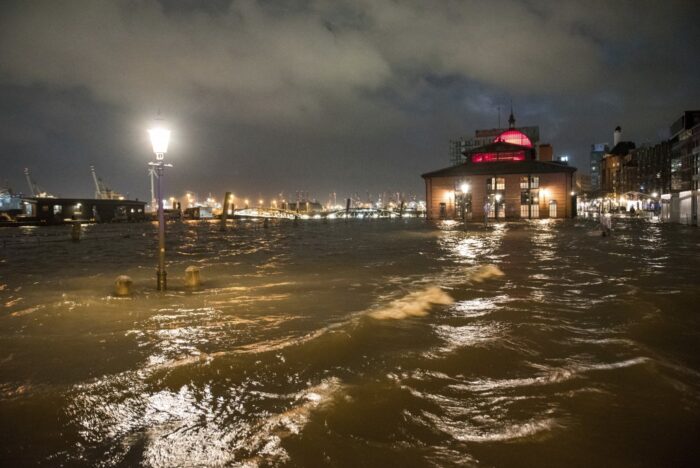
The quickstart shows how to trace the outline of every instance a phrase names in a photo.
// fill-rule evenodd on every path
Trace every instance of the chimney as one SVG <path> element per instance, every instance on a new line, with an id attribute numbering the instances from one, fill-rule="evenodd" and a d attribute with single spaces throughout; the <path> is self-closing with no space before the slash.
<path id="1" fill-rule="evenodd" d="M 619 143 L 620 143 L 622 135 L 622 130 L 620 126 L 617 126 L 614 131 L 613 146 L 614 147 Z"/>

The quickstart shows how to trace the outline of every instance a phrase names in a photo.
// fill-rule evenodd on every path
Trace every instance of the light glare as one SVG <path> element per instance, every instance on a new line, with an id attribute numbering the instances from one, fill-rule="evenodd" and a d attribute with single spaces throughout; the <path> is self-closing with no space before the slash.
<path id="1" fill-rule="evenodd" d="M 170 135 L 170 131 L 161 127 L 157 127 L 149 130 L 148 131 L 153 149 L 155 154 L 160 155 L 167 153 L 169 142 Z"/>

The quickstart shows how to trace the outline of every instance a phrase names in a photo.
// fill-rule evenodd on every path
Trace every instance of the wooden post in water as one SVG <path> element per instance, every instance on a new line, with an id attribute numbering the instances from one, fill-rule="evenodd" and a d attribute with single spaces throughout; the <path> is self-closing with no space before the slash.
<path id="1" fill-rule="evenodd" d="M 226 230 L 226 226 L 228 214 L 228 212 L 230 204 L 231 192 L 226 192 L 224 197 L 223 210 L 221 216 L 221 228 L 220 226 L 221 231 L 225 231 Z"/>
<path id="2" fill-rule="evenodd" d="M 348 219 L 349 215 L 351 200 L 352 199 L 348 198 L 346 200 L 346 220 Z"/>

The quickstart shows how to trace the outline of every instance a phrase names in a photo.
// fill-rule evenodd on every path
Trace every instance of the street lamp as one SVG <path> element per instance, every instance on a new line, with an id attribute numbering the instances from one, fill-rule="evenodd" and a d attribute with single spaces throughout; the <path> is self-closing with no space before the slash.
<path id="1" fill-rule="evenodd" d="M 164 128 L 162 120 L 157 119 L 155 127 L 148 130 L 154 154 L 156 155 L 156 162 L 150 162 L 149 165 L 154 167 L 156 172 L 156 188 L 157 192 L 156 197 L 158 204 L 159 239 L 158 254 L 157 281 L 157 290 L 162 291 L 166 290 L 167 286 L 165 266 L 165 225 L 163 205 L 163 199 L 161 193 L 162 188 L 161 180 L 163 177 L 165 167 L 172 167 L 172 165 L 164 163 L 164 156 L 167 152 L 170 136 L 170 131 Z"/>

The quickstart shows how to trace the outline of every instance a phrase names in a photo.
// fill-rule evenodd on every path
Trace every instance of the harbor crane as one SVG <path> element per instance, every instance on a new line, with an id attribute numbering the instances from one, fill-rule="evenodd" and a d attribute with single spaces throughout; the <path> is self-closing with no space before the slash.
<path id="1" fill-rule="evenodd" d="M 30 191 L 32 197 L 39 198 L 54 198 L 54 196 L 43 190 L 39 187 L 33 179 L 30 174 L 29 168 L 25 168 L 24 171 L 25 175 Z"/>
<path id="2" fill-rule="evenodd" d="M 119 193 L 115 192 L 110 188 L 105 185 L 101 178 L 97 176 L 94 166 L 90 166 L 93 179 L 96 187 L 95 196 L 96 199 L 114 200 L 123 200 L 124 196 Z"/>

